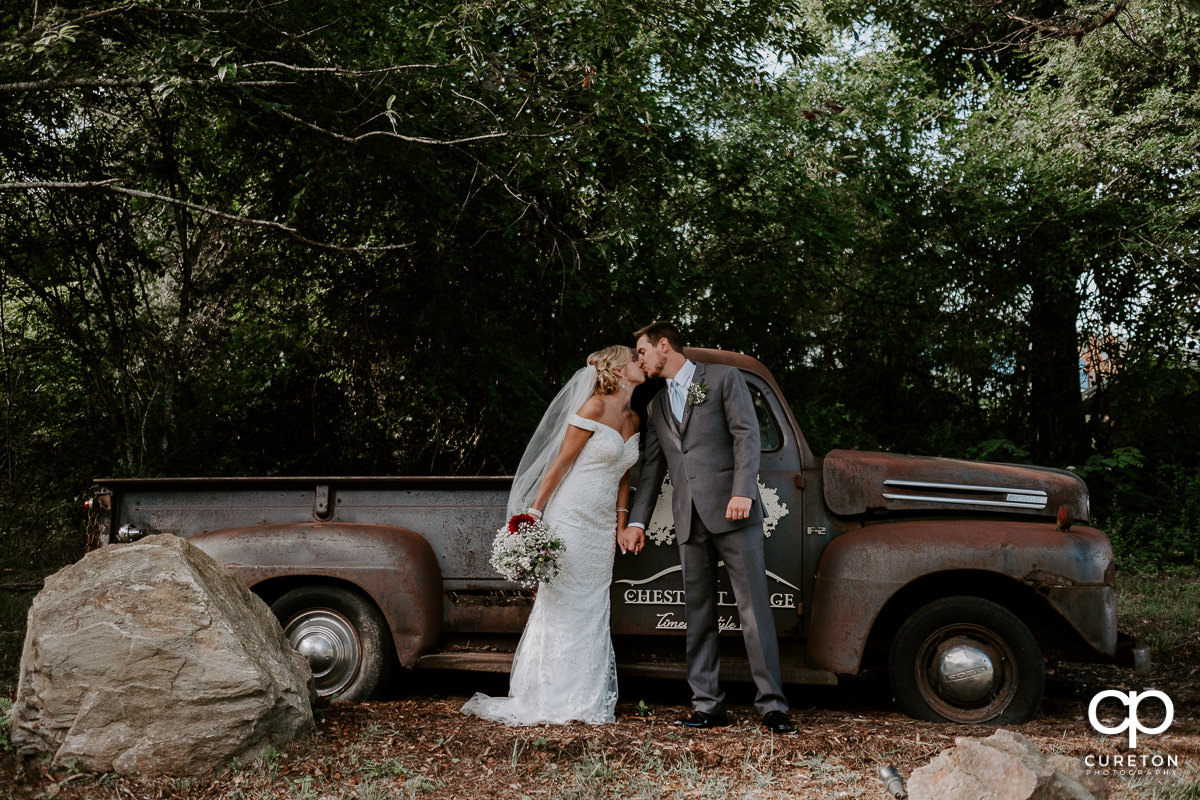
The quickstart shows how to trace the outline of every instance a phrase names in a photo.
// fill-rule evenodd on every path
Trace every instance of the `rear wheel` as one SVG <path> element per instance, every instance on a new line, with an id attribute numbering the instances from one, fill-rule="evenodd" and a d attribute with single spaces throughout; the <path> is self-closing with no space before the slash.
<path id="1" fill-rule="evenodd" d="M 332 586 L 294 588 L 270 605 L 291 645 L 307 659 L 312 670 L 318 696 L 336 701 L 350 702 L 368 699 L 384 686 L 390 671 L 391 651 L 389 630 L 380 613 L 370 601 L 356 592 Z"/>
<path id="2" fill-rule="evenodd" d="M 1012 724 L 1027 721 L 1037 712 L 1045 692 L 1045 669 L 1040 649 L 1031 632 L 1020 619 L 1000 605 L 982 598 L 963 596 L 940 599 L 918 609 L 903 623 L 893 642 L 889 657 L 889 676 L 896 701 L 905 712 L 918 719 L 964 723 Z"/>

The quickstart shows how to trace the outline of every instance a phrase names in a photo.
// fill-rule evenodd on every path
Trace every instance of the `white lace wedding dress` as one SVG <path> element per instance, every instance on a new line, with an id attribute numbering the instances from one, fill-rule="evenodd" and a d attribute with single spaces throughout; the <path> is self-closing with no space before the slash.
<path id="1" fill-rule="evenodd" d="M 568 423 L 593 432 L 544 511 L 544 518 L 566 546 L 560 557 L 561 569 L 552 584 L 540 584 L 533 608 L 513 659 L 508 697 L 490 697 L 479 692 L 462 707 L 462 712 L 514 726 L 579 721 L 596 724 L 614 722 L 617 687 L 615 661 L 610 632 L 610 591 L 615 547 L 617 490 L 620 478 L 638 459 L 637 434 L 625 441 L 616 429 L 573 414 Z"/>

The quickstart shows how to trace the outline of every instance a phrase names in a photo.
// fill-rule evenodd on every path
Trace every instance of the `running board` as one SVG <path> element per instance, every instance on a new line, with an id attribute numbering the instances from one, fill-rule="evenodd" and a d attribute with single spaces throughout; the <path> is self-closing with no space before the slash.
<path id="1" fill-rule="evenodd" d="M 512 653 L 491 651 L 483 652 L 460 652 L 427 653 L 414 664 L 415 669 L 441 669 L 505 673 L 511 670 Z M 672 661 L 622 661 L 618 660 L 618 671 L 621 676 L 678 679 L 687 678 L 684 663 Z M 837 676 L 831 672 L 784 664 L 781 669 L 783 683 L 835 686 L 838 682 Z M 721 676 L 723 680 L 753 682 L 751 671 L 747 659 L 726 657 L 722 659 Z"/>

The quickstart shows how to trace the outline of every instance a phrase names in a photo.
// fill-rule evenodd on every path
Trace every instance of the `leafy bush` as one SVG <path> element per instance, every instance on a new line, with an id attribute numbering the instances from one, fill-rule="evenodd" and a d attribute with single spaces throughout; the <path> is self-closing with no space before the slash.
<path id="1" fill-rule="evenodd" d="M 0 697 L 0 750 L 7 752 L 11 752 L 13 748 L 9 735 L 9 729 L 13 705 L 12 701 L 5 697 Z"/>
<path id="2" fill-rule="evenodd" d="M 1200 563 L 1200 472 L 1168 467 L 1159 471 L 1161 505 L 1154 511 L 1144 510 L 1128 511 L 1120 504 L 1115 505 L 1110 513 L 1099 521 L 1112 542 L 1119 567 L 1130 570 L 1152 570 L 1171 565 L 1187 565 Z"/>
<path id="3" fill-rule="evenodd" d="M 76 561 L 85 553 L 85 515 L 77 498 L 46 494 L 13 498 L 5 492 L 0 493 L 0 563 L 6 570 L 35 575 L 44 575 Z"/>

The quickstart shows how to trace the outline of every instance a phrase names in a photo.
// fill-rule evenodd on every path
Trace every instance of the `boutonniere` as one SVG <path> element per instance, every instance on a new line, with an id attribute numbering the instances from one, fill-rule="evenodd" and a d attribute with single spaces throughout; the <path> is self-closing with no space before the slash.
<path id="1" fill-rule="evenodd" d="M 708 388 L 706 383 L 693 383 L 689 385 L 687 393 L 687 403 L 691 406 L 696 406 L 704 403 L 707 399 L 707 392 Z"/>

